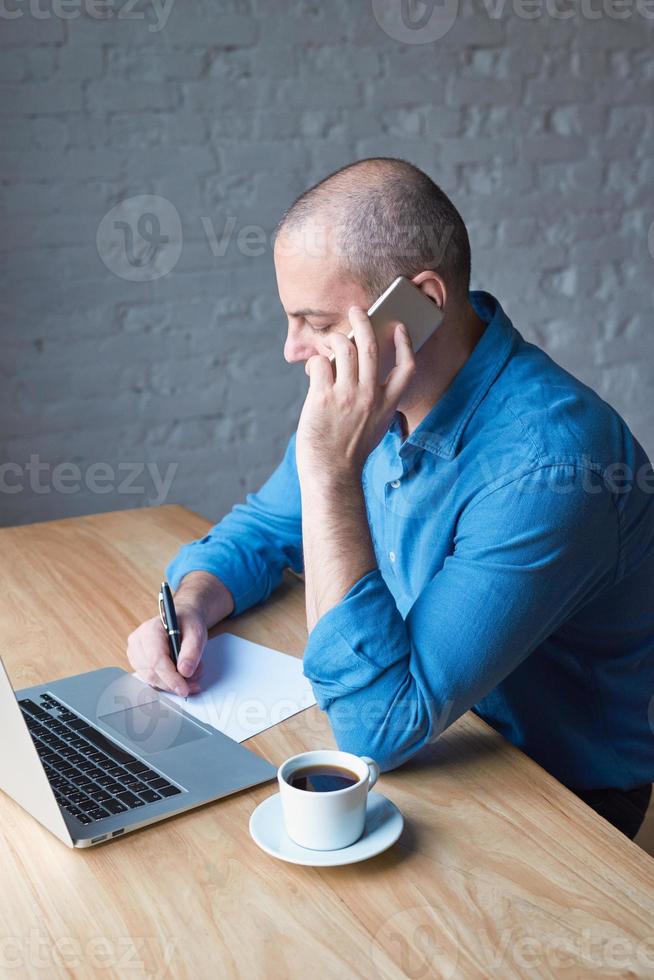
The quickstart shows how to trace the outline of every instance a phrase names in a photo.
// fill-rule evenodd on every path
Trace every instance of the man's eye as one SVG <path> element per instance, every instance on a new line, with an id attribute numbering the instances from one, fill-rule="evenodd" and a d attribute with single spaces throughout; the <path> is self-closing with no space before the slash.
<path id="1" fill-rule="evenodd" d="M 308 323 L 313 332 L 319 334 L 323 334 L 328 332 L 332 329 L 331 324 L 323 327 L 318 327 L 310 323 Z"/>

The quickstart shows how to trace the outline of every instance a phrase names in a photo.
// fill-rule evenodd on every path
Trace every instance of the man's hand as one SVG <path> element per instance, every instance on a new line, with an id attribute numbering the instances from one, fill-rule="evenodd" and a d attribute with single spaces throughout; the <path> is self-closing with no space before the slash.
<path id="1" fill-rule="evenodd" d="M 153 687 L 185 696 L 196 692 L 200 689 L 201 657 L 207 638 L 207 628 L 201 616 L 196 611 L 177 608 L 177 616 L 182 636 L 182 643 L 177 670 L 170 656 L 168 639 L 158 616 L 145 622 L 129 635 L 127 653 L 130 663 L 141 679 Z"/>
<path id="2" fill-rule="evenodd" d="M 379 353 L 377 341 L 367 314 L 357 306 L 349 310 L 349 319 L 354 331 L 356 345 L 340 332 L 330 335 L 323 343 L 334 351 L 336 362 L 336 379 L 328 356 L 315 355 L 308 359 L 305 369 L 310 378 L 310 385 L 298 426 L 296 456 L 300 480 L 321 480 L 327 477 L 359 477 L 367 458 L 386 432 L 400 399 L 414 376 L 416 365 L 410 339 L 404 326 L 399 323 L 395 330 L 396 364 L 383 384 L 379 380 Z"/>
<path id="3" fill-rule="evenodd" d="M 399 324 L 395 331 L 396 364 L 382 385 L 379 381 L 379 355 L 377 342 L 368 317 L 361 309 L 351 308 L 349 316 L 354 331 L 356 346 L 342 334 L 331 335 L 327 344 L 336 355 L 336 380 L 329 358 L 317 355 L 308 360 L 306 370 L 310 377 L 310 386 L 298 426 L 296 456 L 301 490 L 307 624 L 310 633 L 322 616 L 342 599 L 355 582 L 377 565 L 368 525 L 361 475 L 365 461 L 387 430 L 396 407 L 415 373 L 415 361 L 408 334 Z"/>
<path id="4" fill-rule="evenodd" d="M 234 608 L 233 598 L 229 590 L 215 575 L 202 571 L 194 571 L 185 575 L 175 595 L 175 604 L 182 640 L 177 670 L 170 657 L 168 640 L 159 617 L 154 617 L 140 625 L 129 637 L 127 653 L 130 663 L 142 680 L 154 687 L 184 696 L 195 693 L 200 689 L 201 659 L 207 640 L 208 630 L 230 614 Z"/>

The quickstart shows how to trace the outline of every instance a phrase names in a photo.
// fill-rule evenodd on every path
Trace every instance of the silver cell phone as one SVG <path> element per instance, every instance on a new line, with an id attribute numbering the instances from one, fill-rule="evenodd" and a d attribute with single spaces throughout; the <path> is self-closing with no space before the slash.
<path id="1" fill-rule="evenodd" d="M 416 286 L 405 277 L 399 276 L 373 304 L 367 312 L 378 342 L 380 355 L 380 380 L 384 382 L 395 363 L 395 352 L 393 337 L 396 325 L 401 322 L 407 327 L 415 353 L 442 323 L 443 311 Z M 347 336 L 353 341 L 354 335 L 352 330 Z M 330 360 L 333 364 L 336 356 L 331 354 Z"/>

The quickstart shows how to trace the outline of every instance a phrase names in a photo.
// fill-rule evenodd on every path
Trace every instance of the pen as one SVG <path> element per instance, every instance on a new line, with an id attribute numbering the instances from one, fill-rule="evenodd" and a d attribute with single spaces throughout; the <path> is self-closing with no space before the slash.
<path id="1" fill-rule="evenodd" d="M 158 599 L 159 605 L 159 612 L 162 624 L 168 638 L 170 657 L 176 668 L 181 646 L 181 632 L 179 627 L 173 597 L 168 583 L 165 580 L 161 585 Z"/>

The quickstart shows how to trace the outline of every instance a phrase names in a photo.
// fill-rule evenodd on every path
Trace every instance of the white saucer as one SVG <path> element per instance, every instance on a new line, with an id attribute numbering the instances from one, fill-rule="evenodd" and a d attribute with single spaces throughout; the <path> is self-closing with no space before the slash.
<path id="1" fill-rule="evenodd" d="M 288 837 L 284 825 L 280 794 L 276 794 L 263 801 L 251 815 L 249 826 L 251 836 L 260 848 L 272 856 L 294 864 L 322 867 L 344 865 L 364 860 L 379 854 L 395 843 L 402 831 L 404 822 L 402 815 L 394 803 L 375 791 L 368 794 L 366 822 L 363 834 L 356 842 L 345 848 L 327 851 L 312 850 L 299 846 Z"/>

